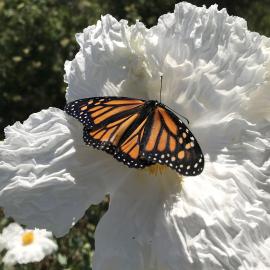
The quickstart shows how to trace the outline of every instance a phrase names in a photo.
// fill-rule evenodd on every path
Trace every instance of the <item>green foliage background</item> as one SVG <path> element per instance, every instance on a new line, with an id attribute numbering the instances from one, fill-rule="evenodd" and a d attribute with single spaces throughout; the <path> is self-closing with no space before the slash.
<path id="1" fill-rule="evenodd" d="M 74 36 L 76 32 L 80 32 L 87 26 L 96 23 L 100 16 L 109 13 L 119 19 L 128 19 L 131 24 L 138 18 L 149 27 L 155 24 L 159 16 L 168 12 L 172 12 L 177 1 L 167 0 L 140 0 L 136 1 L 124 0 L 34 0 L 0 0 L 0 139 L 4 138 L 4 127 L 12 124 L 16 121 L 23 121 L 32 113 L 51 106 L 63 108 L 65 101 L 64 96 L 66 86 L 63 81 L 64 71 L 63 67 L 65 60 L 73 58 L 78 49 Z M 93 236 L 96 225 L 101 215 L 106 211 L 108 204 L 106 200 L 98 206 L 90 207 L 83 219 L 75 226 L 67 236 L 58 240 L 59 248 L 58 252 L 39 263 L 22 266 L 16 266 L 16 269 L 91 269 L 90 265 L 94 247 L 94 240 Z M 189 2 L 199 6 L 206 5 L 207 7 L 215 3 L 221 8 L 227 8 L 229 14 L 246 18 L 250 30 L 256 31 L 270 37 L 270 0 L 221 0 L 213 1 L 193 0 Z M 11 221 L 6 219 L 0 213 L 0 230 Z M 0 261 L 0 270 L 4 267 Z"/>

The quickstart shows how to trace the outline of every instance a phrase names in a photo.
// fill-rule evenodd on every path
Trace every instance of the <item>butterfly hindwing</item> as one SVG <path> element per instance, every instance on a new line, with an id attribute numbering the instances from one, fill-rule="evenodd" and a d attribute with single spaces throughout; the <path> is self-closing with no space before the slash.
<path id="1" fill-rule="evenodd" d="M 200 147 L 197 141 L 191 132 L 186 126 L 173 112 L 162 106 L 157 106 L 149 118 L 147 125 L 146 132 L 143 139 L 143 144 L 142 155 L 148 160 L 157 163 L 164 164 L 174 169 L 179 173 L 185 175 L 197 175 L 202 172 L 204 165 L 204 158 Z"/>
<path id="2" fill-rule="evenodd" d="M 126 134 L 122 137 L 118 147 L 118 152 L 116 156 L 118 160 L 122 160 L 124 159 L 125 164 L 126 164 L 131 167 L 135 167 L 144 168 L 142 167 L 153 165 L 153 162 L 148 160 L 141 156 L 142 146 L 142 141 L 143 135 L 145 131 L 145 125 L 147 120 L 147 116 L 144 111 L 143 111 L 140 116 L 139 116 Z"/>

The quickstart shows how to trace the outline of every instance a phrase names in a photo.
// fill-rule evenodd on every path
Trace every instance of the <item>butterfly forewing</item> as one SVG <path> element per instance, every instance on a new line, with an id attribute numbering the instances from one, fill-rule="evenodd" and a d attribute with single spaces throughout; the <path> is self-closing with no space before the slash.
<path id="1" fill-rule="evenodd" d="M 181 174 L 186 175 L 197 175 L 202 172 L 204 165 L 204 158 L 200 147 L 197 141 L 191 132 L 186 126 L 174 113 L 162 106 L 157 106 L 149 118 L 147 125 L 146 132 L 143 139 L 143 144 L 144 146 L 141 153 L 143 157 L 152 162 L 164 164 L 174 169 Z"/>
<path id="2" fill-rule="evenodd" d="M 130 115 L 133 113 L 141 110 L 143 105 L 144 105 L 144 101 L 139 99 L 124 98 L 114 97 L 95 97 L 89 98 L 81 99 L 71 102 L 66 105 L 65 110 L 68 114 L 79 120 L 83 125 L 90 129 L 101 127 L 108 123 L 117 119 L 122 119 L 126 116 Z"/>

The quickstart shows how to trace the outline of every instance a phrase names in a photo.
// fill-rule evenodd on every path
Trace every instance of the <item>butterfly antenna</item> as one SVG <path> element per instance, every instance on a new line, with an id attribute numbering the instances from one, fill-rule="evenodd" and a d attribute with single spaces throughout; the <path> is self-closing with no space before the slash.
<path id="1" fill-rule="evenodd" d="M 160 89 L 160 104 L 161 102 L 161 93 L 162 87 L 163 75 L 160 75 L 161 84 Z"/>
<path id="2" fill-rule="evenodd" d="M 178 113 L 168 106 L 166 105 L 164 106 L 173 112 L 186 120 L 188 124 L 190 123 L 188 119 L 182 115 Z M 163 79 L 163 75 L 160 75 L 160 82 L 161 80 L 160 85 L 160 104 L 161 102 L 161 95 L 162 87 Z"/>
<path id="3" fill-rule="evenodd" d="M 188 119 L 184 116 L 178 113 L 174 110 L 168 106 L 166 105 L 165 104 L 166 108 L 167 108 L 173 112 L 186 120 L 188 124 L 190 123 Z"/>

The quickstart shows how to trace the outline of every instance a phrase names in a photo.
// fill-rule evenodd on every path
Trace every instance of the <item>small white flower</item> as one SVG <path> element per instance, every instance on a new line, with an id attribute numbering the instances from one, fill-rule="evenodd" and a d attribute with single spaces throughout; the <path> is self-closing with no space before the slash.
<path id="1" fill-rule="evenodd" d="M 74 60 L 65 64 L 67 86 L 67 102 L 80 98 L 109 95 L 136 97 L 148 99 L 159 99 L 160 74 L 164 74 L 162 102 L 190 120 L 190 128 L 199 142 L 205 155 L 205 170 L 201 175 L 194 177 L 184 177 L 183 191 L 177 174 L 168 169 L 161 174 L 154 175 L 145 170 L 130 169 L 115 160 L 109 155 L 86 146 L 82 139 L 82 125 L 59 109 L 51 108 L 32 115 L 23 124 L 17 123 L 5 129 L 6 139 L 0 146 L 0 203 L 4 208 L 6 214 L 12 216 L 18 221 L 31 227 L 44 226 L 58 235 L 64 235 L 84 213 L 90 204 L 99 203 L 108 192 L 111 198 L 109 209 L 98 225 L 95 236 L 96 245 L 93 270 L 169 270 L 204 269 L 270 269 L 270 214 L 270 146 L 269 139 L 270 129 L 269 92 L 270 40 L 256 33 L 248 31 L 244 19 L 229 16 L 225 10 L 218 11 L 216 6 L 199 8 L 187 3 L 177 4 L 174 12 L 160 17 L 158 24 L 150 29 L 138 22 L 130 27 L 125 20 L 119 21 L 108 15 L 76 36 L 80 49 Z"/>
<path id="2" fill-rule="evenodd" d="M 3 262 L 8 265 L 21 264 L 26 264 L 32 262 L 38 262 L 42 260 L 46 256 L 57 250 L 57 245 L 52 239 L 52 233 L 45 230 L 44 229 L 26 230 L 16 223 L 12 223 L 5 228 L 0 236 L 0 244 L 2 249 L 8 249 L 5 255 L 3 258 Z"/>

